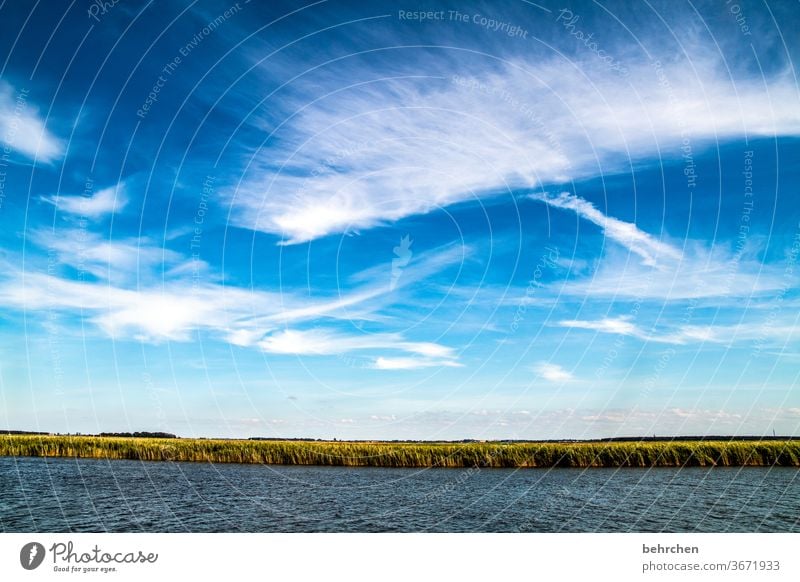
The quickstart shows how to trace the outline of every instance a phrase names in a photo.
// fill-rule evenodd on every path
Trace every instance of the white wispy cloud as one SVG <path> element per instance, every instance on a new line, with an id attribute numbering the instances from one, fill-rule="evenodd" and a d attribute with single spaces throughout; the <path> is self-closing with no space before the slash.
<path id="1" fill-rule="evenodd" d="M 24 90 L 16 90 L 7 83 L 0 81 L 0 140 L 7 147 L 22 154 L 30 159 L 46 162 L 51 162 L 62 157 L 64 152 L 64 146 L 63 142 L 47 130 L 37 108 L 30 100 L 28 92 Z"/>
<path id="2" fill-rule="evenodd" d="M 734 79 L 723 63 L 699 57 L 690 64 L 694 74 L 688 77 L 686 62 L 670 58 L 655 71 L 651 61 L 632 62 L 623 83 L 615 72 L 599 69 L 590 62 L 540 58 L 533 60 L 509 59 L 504 65 L 470 69 L 469 75 L 449 61 L 430 62 L 425 81 L 396 77 L 348 86 L 340 75 L 317 73 L 305 96 L 301 81 L 293 86 L 302 95 L 289 105 L 295 114 L 277 129 L 280 143 L 252 163 L 240 187 L 231 196 L 236 222 L 243 226 L 283 236 L 288 243 L 298 243 L 331 234 L 358 231 L 462 201 L 480 198 L 518 188 L 530 188 L 623 169 L 632 162 L 670 152 L 674 158 L 687 137 L 698 151 L 704 143 L 741 135 L 798 135 L 800 127 L 796 88 L 790 73 L 755 79 L 744 75 Z M 594 215 L 614 238 L 627 242 L 647 263 L 669 250 L 626 226 L 595 215 L 590 207 L 580 206 L 587 219 Z"/>
<path id="3" fill-rule="evenodd" d="M 770 295 L 774 296 L 787 285 L 794 287 L 800 281 L 800 277 L 792 274 L 788 276 L 780 264 L 769 264 L 744 256 L 732 249 L 719 244 L 710 249 L 695 241 L 687 241 L 682 259 L 678 262 L 663 262 L 656 268 L 640 264 L 634 264 L 610 250 L 598 264 L 597 268 L 591 275 L 565 282 L 558 288 L 564 295 L 613 298 L 644 301 L 650 300 L 659 302 L 711 299 L 718 301 L 722 298 L 755 298 L 768 299 Z"/>
<path id="4" fill-rule="evenodd" d="M 205 330 L 236 346 L 261 348 L 274 353 L 327 353 L 331 348 L 323 346 L 325 339 L 342 343 L 337 353 L 373 347 L 385 347 L 450 364 L 454 355 L 450 349 L 433 343 L 405 342 L 401 336 L 384 335 L 372 336 L 372 344 L 364 338 L 289 330 L 281 335 L 280 329 L 305 322 L 374 320 L 381 309 L 402 298 L 400 290 L 461 260 L 471 252 L 468 247 L 458 248 L 448 245 L 422 252 L 404 268 L 403 276 L 392 289 L 390 254 L 385 265 L 366 270 L 356 277 L 360 285 L 334 295 L 326 294 L 310 296 L 307 290 L 299 291 L 284 288 L 281 292 L 241 288 L 216 283 L 219 279 L 204 261 L 189 258 L 146 237 L 111 240 L 89 230 L 68 227 L 57 229 L 34 229 L 28 232 L 28 241 L 46 253 L 49 261 L 38 272 L 31 261 L 25 274 L 9 266 L 0 279 L 0 306 L 26 310 L 30 313 L 47 311 L 85 317 L 109 336 L 120 339 L 131 338 L 149 341 L 188 341 L 197 330 Z M 55 268 L 62 265 L 78 271 L 78 278 L 68 278 Z M 311 346 L 292 350 L 291 341 L 298 335 Z M 86 280 L 83 273 L 91 274 L 98 281 Z"/>
<path id="5" fill-rule="evenodd" d="M 404 267 L 402 277 L 392 280 L 392 270 L 391 257 L 387 252 L 387 260 L 372 267 L 367 268 L 350 277 L 349 282 L 355 286 L 333 298 L 325 297 L 313 299 L 300 300 L 289 293 L 281 297 L 280 310 L 261 314 L 254 314 L 249 320 L 249 325 L 273 329 L 278 326 L 287 326 L 301 322 L 312 321 L 324 318 L 331 318 L 347 320 L 375 320 L 381 309 L 402 300 L 401 291 L 444 270 L 460 263 L 473 254 L 473 249 L 468 245 L 455 245 L 447 244 L 415 255 L 414 260 Z M 240 336 L 243 341 L 247 336 Z"/>
<path id="6" fill-rule="evenodd" d="M 681 249 L 656 238 L 631 223 L 606 215 L 589 202 L 572 194 L 565 192 L 555 196 L 544 193 L 531 194 L 529 198 L 542 202 L 554 208 L 571 212 L 601 227 L 605 235 L 627 251 L 641 257 L 641 261 L 631 263 L 626 255 L 620 259 L 613 249 L 607 249 L 595 272 L 557 285 L 561 295 L 573 295 L 663 301 L 727 297 L 752 297 L 766 292 L 780 290 L 788 283 L 782 266 L 765 264 L 757 259 L 757 254 L 746 245 L 735 252 L 720 244 L 709 249 L 697 241 L 686 240 Z M 800 278 L 793 276 L 795 283 Z"/>
<path id="7" fill-rule="evenodd" d="M 674 265 L 682 259 L 682 253 L 677 249 L 659 240 L 638 228 L 635 224 L 623 221 L 606 215 L 600 211 L 592 203 L 567 192 L 563 192 L 556 196 L 552 196 L 546 193 L 531 194 L 530 198 L 543 202 L 552 207 L 575 212 L 578 216 L 599 226 L 606 236 L 642 258 L 645 265 L 650 266 L 656 266 L 660 260 L 669 262 Z"/>
<path id="8" fill-rule="evenodd" d="M 188 341 L 196 330 L 207 330 L 236 345 L 252 347 L 287 321 L 305 321 L 311 316 L 300 307 L 319 303 L 314 310 L 314 318 L 343 319 L 350 321 L 353 313 L 337 311 L 335 301 L 311 301 L 301 294 L 248 289 L 212 283 L 200 283 L 184 280 L 130 289 L 110 284 L 105 281 L 77 281 L 41 273 L 29 272 L 25 274 L 15 273 L 0 283 L 0 305 L 32 312 L 62 312 L 68 315 L 83 315 L 107 334 L 118 339 L 132 338 L 151 341 Z M 275 344 L 277 353 L 281 344 L 287 347 L 292 336 L 288 335 Z M 420 343 L 416 347 L 421 351 L 428 344 Z"/>
<path id="9" fill-rule="evenodd" d="M 46 196 L 41 199 L 56 206 L 60 211 L 77 216 L 84 216 L 95 219 L 119 212 L 126 206 L 129 201 L 125 185 L 123 183 L 97 191 L 90 195 Z"/>
<path id="10" fill-rule="evenodd" d="M 318 328 L 307 330 L 282 330 L 268 335 L 256 344 L 267 353 L 290 355 L 337 355 L 360 351 L 390 350 L 412 354 L 418 357 L 378 357 L 372 366 L 377 369 L 394 370 L 436 366 L 458 366 L 455 352 L 452 348 L 432 342 L 417 342 L 407 341 L 401 334 L 387 333 L 351 335 L 332 330 Z"/>
<path id="11" fill-rule="evenodd" d="M 207 275 L 202 282 L 186 271 L 187 259 L 179 253 L 162 248 L 146 238 L 106 241 L 96 234 L 77 229 L 67 229 L 58 233 L 48 230 L 31 230 L 30 242 L 48 250 L 47 274 L 35 270 L 32 263 L 27 272 L 8 270 L 0 280 L 0 306 L 24 310 L 29 313 L 46 312 L 82 317 L 113 338 L 149 341 L 189 341 L 197 331 L 205 331 L 232 345 L 257 348 L 273 354 L 331 355 L 370 350 L 384 350 L 386 360 L 373 366 L 380 369 L 432 366 L 456 366 L 456 352 L 451 348 L 434 342 L 412 341 L 397 333 L 375 333 L 345 334 L 331 327 L 320 327 L 320 323 L 375 318 L 375 313 L 399 297 L 398 289 L 451 264 L 458 256 L 450 248 L 421 254 L 419 263 L 407 266 L 407 273 L 393 290 L 383 272 L 377 280 L 362 279 L 363 285 L 333 296 L 309 297 L 308 292 L 284 289 L 279 292 L 243 288 L 215 283 Z M 52 256 L 57 256 L 60 263 L 92 274 L 99 280 L 67 279 L 52 272 Z M 312 321 L 318 326 L 310 330 L 285 327 Z M 415 359 L 393 359 L 397 354 L 411 356 Z"/>
<path id="12" fill-rule="evenodd" d="M 540 378 L 552 382 L 566 382 L 574 379 L 574 375 L 559 365 L 543 361 L 538 363 L 534 366 L 534 370 Z"/>
<path id="13" fill-rule="evenodd" d="M 679 345 L 698 343 L 707 343 L 729 345 L 738 342 L 765 342 L 782 344 L 800 339 L 800 324 L 774 324 L 762 319 L 733 325 L 716 324 L 712 325 L 679 325 L 662 324 L 647 330 L 633 323 L 628 315 L 614 318 L 604 318 L 597 320 L 563 320 L 556 323 L 557 327 L 588 330 L 609 334 L 633 337 L 649 342 Z"/>
<path id="14" fill-rule="evenodd" d="M 631 322 L 629 316 L 623 316 L 615 318 L 605 318 L 598 320 L 565 320 L 559 321 L 556 325 L 560 327 L 590 330 L 606 333 L 638 337 L 644 339 L 648 338 L 647 334 L 637 326 Z"/>
<path id="15" fill-rule="evenodd" d="M 408 370 L 435 367 L 460 367 L 463 365 L 454 360 L 422 358 L 404 357 L 391 358 L 387 357 L 378 357 L 374 363 L 374 368 L 380 370 Z"/>
<path id="16" fill-rule="evenodd" d="M 254 312 L 274 310 L 280 295 L 266 292 L 258 292 L 211 284 L 197 285 L 181 282 L 146 288 L 126 289 L 103 282 L 75 281 L 45 274 L 29 272 L 23 275 L 19 274 L 0 283 L 0 304 L 6 307 L 21 309 L 29 312 L 46 311 L 68 315 L 84 315 L 88 321 L 113 338 L 158 341 L 168 340 L 185 341 L 191 339 L 193 330 L 211 330 L 222 336 L 243 328 L 239 321 Z"/>
<path id="17" fill-rule="evenodd" d="M 474 256 L 475 248 L 471 245 L 463 243 L 458 244 L 449 243 L 438 247 L 413 254 L 402 267 L 402 274 L 397 276 L 396 258 L 393 247 L 387 247 L 386 260 L 356 273 L 349 278 L 350 282 L 356 284 L 384 280 L 390 291 L 395 291 L 431 277 L 433 275 L 453 266 L 460 265 Z"/>
<path id="18" fill-rule="evenodd" d="M 156 270 L 177 275 L 188 269 L 197 272 L 206 272 L 208 265 L 199 259 L 188 260 L 184 255 L 160 245 L 149 237 L 131 237 L 115 240 L 106 238 L 97 233 L 85 229 L 71 228 L 33 229 L 28 232 L 28 240 L 50 254 L 55 253 L 60 263 L 102 279 L 120 283 L 132 281 L 146 281 L 157 275 Z"/>

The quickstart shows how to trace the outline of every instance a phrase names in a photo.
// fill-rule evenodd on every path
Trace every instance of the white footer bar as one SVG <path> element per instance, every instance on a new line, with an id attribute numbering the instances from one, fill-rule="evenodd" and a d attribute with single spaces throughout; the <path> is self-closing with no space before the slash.
<path id="1" fill-rule="evenodd" d="M 0 580 L 105 580 L 112 581 L 202 580 L 276 580 L 419 581 L 566 580 L 717 580 L 800 581 L 800 534 L 15 534 L 0 534 Z"/>

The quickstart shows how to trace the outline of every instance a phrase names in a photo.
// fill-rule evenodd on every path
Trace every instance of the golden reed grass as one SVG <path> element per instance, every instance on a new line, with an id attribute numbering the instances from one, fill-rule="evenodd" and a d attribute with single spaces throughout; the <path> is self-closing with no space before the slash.
<path id="1" fill-rule="evenodd" d="M 706 441 L 498 443 L 488 442 L 453 443 L 286 441 L 133 438 L 80 436 L 0 435 L 0 456 L 29 457 L 69 457 L 80 458 L 292 465 L 320 465 L 366 467 L 487 467 L 491 468 L 552 467 L 668 467 L 694 466 L 779 466 L 800 467 L 800 441 L 752 441 L 720 440 Z"/>

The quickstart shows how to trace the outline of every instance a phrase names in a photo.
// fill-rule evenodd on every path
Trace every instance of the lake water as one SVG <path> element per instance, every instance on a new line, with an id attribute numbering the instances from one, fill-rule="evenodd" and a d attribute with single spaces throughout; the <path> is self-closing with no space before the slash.
<path id="1" fill-rule="evenodd" d="M 27 458 L 0 458 L 0 530 L 8 532 L 375 532 L 395 531 L 412 532 L 696 532 L 800 532 L 800 470 L 789 468 L 581 469 L 398 469 L 246 465 Z"/>

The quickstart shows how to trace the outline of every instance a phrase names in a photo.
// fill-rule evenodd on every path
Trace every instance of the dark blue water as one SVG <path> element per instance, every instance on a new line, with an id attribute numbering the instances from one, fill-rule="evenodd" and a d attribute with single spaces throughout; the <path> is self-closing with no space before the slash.
<path id="1" fill-rule="evenodd" d="M 788 468 L 580 469 L 463 469 L 400 469 L 280 466 L 27 458 L 0 458 L 0 530 L 8 532 L 372 532 L 394 531 L 415 532 L 729 532 L 800 532 L 800 470 Z"/>

